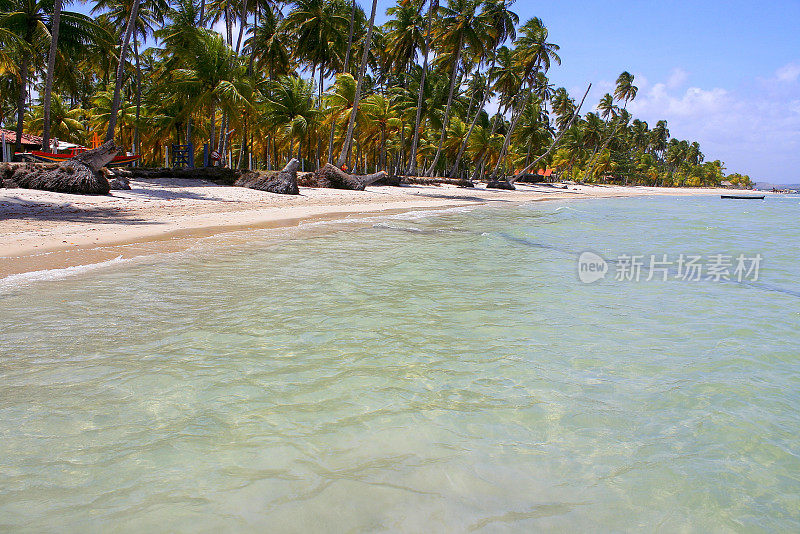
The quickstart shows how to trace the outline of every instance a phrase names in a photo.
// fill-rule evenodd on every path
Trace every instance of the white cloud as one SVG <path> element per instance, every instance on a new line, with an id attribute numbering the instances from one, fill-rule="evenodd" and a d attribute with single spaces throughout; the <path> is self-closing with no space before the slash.
<path id="1" fill-rule="evenodd" d="M 688 72 L 680 68 L 674 68 L 671 73 L 666 83 L 667 87 L 674 89 L 681 87 L 685 84 L 688 79 Z"/>
<path id="2" fill-rule="evenodd" d="M 729 172 L 744 172 L 759 180 L 788 183 L 800 181 L 800 100 L 797 91 L 781 95 L 760 92 L 750 96 L 718 87 L 707 89 L 696 87 L 680 89 L 669 82 L 676 76 L 674 70 L 667 80 L 639 93 L 637 97 L 628 107 L 635 117 L 646 120 L 652 128 L 657 120 L 666 119 L 673 137 L 699 141 L 708 159 L 720 159 L 726 162 Z M 793 74 L 787 69 L 777 71 L 776 77 L 782 74 L 787 81 Z"/>
<path id="3" fill-rule="evenodd" d="M 775 74 L 775 79 L 780 82 L 787 83 L 793 83 L 797 81 L 800 76 L 800 64 L 796 63 L 790 63 L 783 66 L 778 69 Z"/>
<path id="4" fill-rule="evenodd" d="M 693 117 L 705 114 L 718 112 L 730 104 L 730 96 L 726 90 L 719 88 L 705 90 L 695 87 L 690 87 L 681 95 L 675 95 L 671 93 L 669 84 L 657 83 L 645 94 L 640 96 L 629 105 L 630 110 L 635 114 L 648 114 L 648 112 L 659 112 L 667 116 L 674 116 Z"/>

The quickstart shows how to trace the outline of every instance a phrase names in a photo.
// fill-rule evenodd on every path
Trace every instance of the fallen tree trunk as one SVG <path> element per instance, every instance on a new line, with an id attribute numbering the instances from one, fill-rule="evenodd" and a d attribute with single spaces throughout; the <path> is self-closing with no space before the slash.
<path id="1" fill-rule="evenodd" d="M 377 181 L 389 177 L 385 171 L 367 175 L 354 175 L 348 174 L 333 165 L 328 163 L 313 173 L 311 176 L 307 177 L 301 185 L 312 187 L 331 188 L 362 191 L 367 186 L 372 184 Z"/>
<path id="2" fill-rule="evenodd" d="M 298 195 L 299 191 L 297 177 L 297 170 L 300 164 L 297 159 L 292 159 L 284 168 L 276 174 L 272 173 L 268 174 L 255 172 L 249 172 L 241 176 L 234 184 L 236 186 L 274 193 L 281 194 Z"/>
<path id="3" fill-rule="evenodd" d="M 460 187 L 470 188 L 474 187 L 474 183 L 472 181 L 464 179 L 440 178 L 414 177 L 410 176 L 401 177 L 401 183 L 415 185 L 454 185 Z"/>
<path id="4" fill-rule="evenodd" d="M 510 182 L 506 180 L 489 180 L 485 188 L 490 189 L 516 190 L 515 186 Z"/>
<path id="5" fill-rule="evenodd" d="M 27 164 L 23 166 L 16 166 L 8 180 L 17 187 L 66 193 L 83 194 L 100 194 L 104 195 L 110 193 L 110 185 L 105 175 L 101 170 L 107 164 L 116 156 L 118 150 L 112 141 L 108 141 L 99 147 L 85 152 L 63 162 L 53 165 L 45 165 Z"/>
<path id="6" fill-rule="evenodd" d="M 251 171 L 218 167 L 178 168 L 152 168 L 132 167 L 134 168 L 116 169 L 114 174 L 130 178 L 159 179 L 169 178 L 174 179 L 198 179 L 205 180 L 224 185 L 232 185 L 240 178 Z"/>

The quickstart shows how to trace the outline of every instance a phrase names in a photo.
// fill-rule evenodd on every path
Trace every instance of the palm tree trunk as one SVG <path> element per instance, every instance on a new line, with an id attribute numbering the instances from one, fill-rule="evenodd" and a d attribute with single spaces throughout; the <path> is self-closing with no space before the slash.
<path id="1" fill-rule="evenodd" d="M 522 99 L 521 104 L 518 109 L 512 111 L 512 120 L 508 131 L 505 136 L 504 143 L 502 147 L 496 164 L 492 172 L 492 177 L 496 176 L 500 166 L 504 161 L 512 136 L 517 124 L 523 113 L 525 108 L 530 100 L 530 97 L 532 93 L 532 87 L 530 91 L 525 91 L 525 97 Z"/>
<path id="2" fill-rule="evenodd" d="M 235 50 L 237 57 L 240 53 L 241 47 L 244 31 L 247 21 L 247 16 L 248 0 L 243 0 L 242 5 L 240 16 L 240 25 L 236 48 Z"/>
<path id="3" fill-rule="evenodd" d="M 354 101 L 349 120 L 347 132 L 342 149 L 336 165 L 340 167 L 345 164 L 350 152 L 350 146 L 352 141 L 355 122 L 361 95 L 361 91 L 363 84 L 363 79 L 365 74 L 372 34 L 374 25 L 374 21 L 377 8 L 377 0 L 373 0 L 370 19 L 361 62 Z"/>
<path id="4" fill-rule="evenodd" d="M 54 71 L 60 23 L 62 0 L 55 0 L 52 19 L 51 38 L 49 53 L 45 86 L 43 120 L 42 150 L 46 152 L 50 152 L 50 132 L 51 130 L 50 117 Z"/>
<path id="5" fill-rule="evenodd" d="M 487 73 L 487 86 L 482 100 L 474 116 L 467 133 L 461 144 L 454 163 L 449 175 L 450 178 L 454 178 L 458 171 L 458 168 L 462 157 L 468 144 L 468 141 L 475 127 L 481 112 L 485 106 L 489 96 L 490 90 L 488 82 L 491 78 L 491 74 L 494 69 L 496 59 L 493 59 L 492 64 Z"/>
<path id="6" fill-rule="evenodd" d="M 452 106 L 453 96 L 462 52 L 463 40 L 463 36 L 459 40 L 450 81 L 449 93 L 442 127 L 436 153 L 433 161 L 425 175 L 432 176 L 441 154 L 443 144 L 449 124 L 450 114 Z"/>
<path id="7" fill-rule="evenodd" d="M 574 121 L 578 116 L 586 98 L 593 84 L 590 83 L 579 105 L 566 125 L 559 133 L 549 148 L 541 155 L 523 169 L 519 174 L 524 174 L 530 171 L 537 163 L 548 155 L 558 144 L 565 133 L 572 125 Z M 512 177 L 509 181 L 513 184 L 517 180 Z"/>
<path id="8" fill-rule="evenodd" d="M 598 154 L 597 158 L 592 158 L 590 170 L 587 173 L 584 178 L 584 180 L 593 173 L 599 160 L 600 156 L 607 147 L 610 142 L 616 134 L 619 125 L 619 121 L 615 120 L 614 123 L 614 128 L 602 146 L 597 154 Z M 622 108 L 625 109 L 626 105 Z"/>
<path id="9" fill-rule="evenodd" d="M 351 55 L 352 45 L 353 41 L 354 21 L 356 8 L 356 4 L 355 0 L 352 0 L 351 12 L 350 16 L 348 38 L 348 42 L 343 71 L 345 73 L 349 72 L 349 63 Z"/>
<path id="10" fill-rule="evenodd" d="M 17 152 L 22 152 L 22 137 L 24 126 L 24 115 L 27 98 L 27 79 L 29 64 L 29 56 L 25 53 L 23 53 L 20 72 L 20 89 L 17 106 L 17 116 L 16 137 L 14 151 Z"/>
<path id="11" fill-rule="evenodd" d="M 127 54 L 127 50 L 131 35 L 138 15 L 139 5 L 139 0 L 133 0 L 133 3 L 126 27 L 124 37 L 122 41 L 120 54 L 115 83 L 115 89 L 109 119 L 109 124 L 105 140 L 106 142 L 113 141 L 117 119 L 117 115 L 120 107 L 121 91 L 124 74 L 125 59 Z"/>
<path id="12" fill-rule="evenodd" d="M 214 151 L 215 131 L 215 110 L 212 105 L 210 120 L 210 126 L 209 149 L 209 162 L 213 167 L 213 160 L 210 160 L 210 154 Z"/>
<path id="13" fill-rule="evenodd" d="M 407 174 L 412 176 L 416 171 L 416 156 L 418 148 L 422 106 L 424 101 L 424 90 L 428 68 L 428 59 L 431 41 L 432 17 L 433 13 L 438 7 L 438 0 L 430 0 L 430 4 L 427 19 L 427 24 L 423 58 L 423 64 L 419 90 L 414 128 L 410 158 Z"/>
<path id="14" fill-rule="evenodd" d="M 136 94 L 135 98 L 136 112 L 136 121 L 134 127 L 134 135 L 133 148 L 135 154 L 141 154 L 140 143 L 140 134 L 139 127 L 141 111 L 141 70 L 140 57 L 138 47 L 138 42 L 135 35 L 133 44 L 135 60 L 136 76 Z M 188 136 L 187 138 L 187 145 L 188 143 Z"/>

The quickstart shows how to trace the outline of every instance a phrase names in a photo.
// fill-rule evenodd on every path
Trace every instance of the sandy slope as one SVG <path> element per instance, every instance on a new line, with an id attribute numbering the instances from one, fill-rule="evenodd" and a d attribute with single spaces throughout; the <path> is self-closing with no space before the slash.
<path id="1" fill-rule="evenodd" d="M 123 244 L 172 240 L 176 237 L 189 238 L 250 227 L 274 227 L 295 225 L 304 220 L 315 218 L 335 218 L 354 213 L 433 208 L 496 202 L 520 202 L 553 199 L 619 196 L 717 194 L 717 190 L 600 186 L 571 186 L 566 190 L 543 186 L 518 185 L 518 191 L 487 190 L 483 188 L 466 189 L 449 186 L 370 187 L 364 192 L 302 188 L 300 196 L 285 196 L 241 188 L 221 186 L 200 180 L 177 180 L 159 179 L 131 181 L 132 191 L 114 191 L 112 195 L 94 197 L 18 189 L 0 189 L 0 277 L 9 274 L 103 259 L 117 252 L 110 249 Z"/>

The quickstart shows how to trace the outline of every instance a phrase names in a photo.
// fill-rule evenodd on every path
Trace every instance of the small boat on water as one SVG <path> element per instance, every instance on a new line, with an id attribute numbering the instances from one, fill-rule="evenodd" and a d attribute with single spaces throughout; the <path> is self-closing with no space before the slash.
<path id="1" fill-rule="evenodd" d="M 723 199 L 757 199 L 761 200 L 765 199 L 765 195 L 721 195 L 722 200 Z"/>
<path id="2" fill-rule="evenodd" d="M 31 157 L 38 161 L 54 163 L 62 162 L 72 158 L 79 154 L 88 150 L 86 147 L 75 147 L 64 153 L 51 153 L 40 151 L 32 151 L 29 153 Z M 121 166 L 127 165 L 141 158 L 141 155 L 118 155 L 106 166 L 110 167 Z"/>

